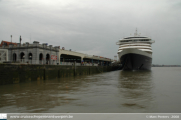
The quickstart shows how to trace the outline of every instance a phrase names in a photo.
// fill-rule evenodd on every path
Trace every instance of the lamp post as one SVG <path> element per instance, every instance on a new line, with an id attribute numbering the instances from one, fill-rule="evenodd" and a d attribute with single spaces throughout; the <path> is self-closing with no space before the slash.
<path id="1" fill-rule="evenodd" d="M 22 39 L 20 35 L 20 46 L 21 44 Z"/>
<path id="2" fill-rule="evenodd" d="M 11 45 L 12 43 L 12 35 L 10 35 L 11 39 Z M 12 55 L 12 48 L 11 50 L 11 57 Z M 12 61 L 12 56 L 11 59 Z"/>
<path id="3" fill-rule="evenodd" d="M 11 38 L 11 44 L 12 42 L 12 35 L 10 36 Z"/>

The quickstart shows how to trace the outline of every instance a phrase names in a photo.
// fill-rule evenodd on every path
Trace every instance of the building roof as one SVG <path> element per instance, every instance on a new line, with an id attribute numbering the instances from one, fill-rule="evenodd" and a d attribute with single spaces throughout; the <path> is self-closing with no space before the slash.
<path id="1" fill-rule="evenodd" d="M 10 46 L 8 45 L 11 44 L 17 45 L 17 43 L 16 43 L 5 41 L 2 40 L 1 45 L 0 43 L 0 48 L 4 43 L 6 46 Z"/>

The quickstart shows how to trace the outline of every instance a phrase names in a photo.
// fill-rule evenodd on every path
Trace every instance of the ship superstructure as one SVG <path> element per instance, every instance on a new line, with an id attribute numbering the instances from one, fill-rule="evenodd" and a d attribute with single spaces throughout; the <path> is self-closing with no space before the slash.
<path id="1" fill-rule="evenodd" d="M 119 59 L 121 63 L 123 71 L 124 70 L 149 70 L 151 69 L 152 59 L 152 51 L 151 44 L 155 42 L 154 41 L 147 37 L 143 37 L 137 34 L 137 29 L 133 37 L 127 37 L 120 40 L 115 44 L 119 45 L 118 53 Z"/>

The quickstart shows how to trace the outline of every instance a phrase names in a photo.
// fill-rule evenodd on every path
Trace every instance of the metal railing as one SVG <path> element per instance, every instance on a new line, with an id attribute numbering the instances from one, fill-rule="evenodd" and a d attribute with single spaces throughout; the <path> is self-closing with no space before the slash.
<path id="1" fill-rule="evenodd" d="M 94 63 L 93 64 L 91 63 L 76 63 L 76 66 L 98 66 L 98 64 Z M 60 62 L 60 65 L 74 65 L 74 62 Z"/>
<path id="2" fill-rule="evenodd" d="M 36 61 L 35 60 L 27 59 L 16 59 L 18 60 L 14 60 L 10 62 L 18 63 L 31 64 L 35 63 Z"/>
<path id="3" fill-rule="evenodd" d="M 6 60 L 0 61 L 0 63 L 6 62 L 10 63 L 23 64 L 32 64 L 47 65 L 65 65 L 74 66 L 75 63 L 76 65 L 77 66 L 98 66 L 98 64 L 96 63 L 91 64 L 93 63 L 81 63 L 67 62 L 63 62 L 57 63 L 57 61 L 50 61 L 38 60 L 24 59 L 15 59 L 17 60 L 8 61 Z"/>

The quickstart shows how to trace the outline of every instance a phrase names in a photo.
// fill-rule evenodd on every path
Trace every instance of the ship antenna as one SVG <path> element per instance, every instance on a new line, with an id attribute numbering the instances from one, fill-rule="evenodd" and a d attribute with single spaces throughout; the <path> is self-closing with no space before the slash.
<path id="1" fill-rule="evenodd" d="M 134 34 L 135 38 L 137 35 L 137 29 L 136 27 L 136 32 Z"/>

